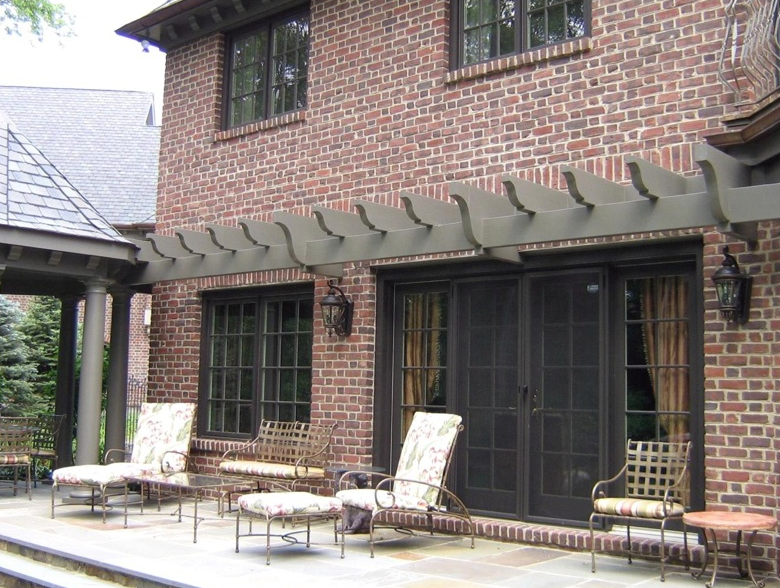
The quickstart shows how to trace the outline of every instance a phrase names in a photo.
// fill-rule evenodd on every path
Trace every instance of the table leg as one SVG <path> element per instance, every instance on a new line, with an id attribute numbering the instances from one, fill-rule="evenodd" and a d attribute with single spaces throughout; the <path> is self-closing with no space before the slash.
<path id="1" fill-rule="evenodd" d="M 124 486 L 124 528 L 127 528 L 128 524 L 128 483 L 125 479 Z"/>
<path id="2" fill-rule="evenodd" d="M 200 491 L 196 490 L 195 494 L 194 503 L 194 509 L 193 532 L 193 543 L 197 543 L 197 528 L 199 523 L 198 516 L 198 504 L 200 495 Z"/>
<path id="3" fill-rule="evenodd" d="M 746 551 L 745 558 L 747 571 L 747 575 L 753 583 L 757 588 L 764 588 L 766 582 L 762 581 L 758 582 L 754 577 L 752 569 L 751 556 L 751 550 L 753 541 L 757 532 L 758 531 L 752 531 L 746 543 Z"/>

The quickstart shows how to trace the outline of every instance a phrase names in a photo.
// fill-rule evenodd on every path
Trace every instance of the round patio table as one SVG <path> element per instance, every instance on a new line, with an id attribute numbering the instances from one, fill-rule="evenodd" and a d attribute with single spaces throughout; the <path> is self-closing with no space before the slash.
<path id="1" fill-rule="evenodd" d="M 683 524 L 701 528 L 704 532 L 705 540 L 705 553 L 701 569 L 697 572 L 692 572 L 692 576 L 698 579 L 705 571 L 709 562 L 710 542 L 711 540 L 714 554 L 713 563 L 713 573 L 710 581 L 705 584 L 708 588 L 713 588 L 715 583 L 718 571 L 718 556 L 719 550 L 716 530 L 737 531 L 736 546 L 737 565 L 741 578 L 749 577 L 756 588 L 763 588 L 765 583 L 756 581 L 753 575 L 751 561 L 751 547 L 757 532 L 763 530 L 772 530 L 777 526 L 778 522 L 776 518 L 770 516 L 752 513 L 712 511 L 697 511 L 683 514 Z M 749 533 L 745 547 L 745 553 L 741 552 L 742 532 Z M 744 557 L 746 572 L 741 566 Z"/>

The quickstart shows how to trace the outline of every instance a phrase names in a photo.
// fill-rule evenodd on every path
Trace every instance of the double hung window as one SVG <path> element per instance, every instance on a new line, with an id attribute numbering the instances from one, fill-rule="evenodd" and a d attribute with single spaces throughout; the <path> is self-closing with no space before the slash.
<path id="1" fill-rule="evenodd" d="M 229 38 L 226 108 L 227 112 L 226 120 L 228 128 L 266 119 L 305 108 L 307 103 L 309 31 L 309 14 L 308 10 L 273 19 L 265 20 L 251 28 L 242 30 Z"/>
<path id="2" fill-rule="evenodd" d="M 587 13 L 589 9 L 589 0 L 456 0 L 459 44 L 457 66 L 461 67 L 484 62 L 586 35 L 588 27 Z"/>

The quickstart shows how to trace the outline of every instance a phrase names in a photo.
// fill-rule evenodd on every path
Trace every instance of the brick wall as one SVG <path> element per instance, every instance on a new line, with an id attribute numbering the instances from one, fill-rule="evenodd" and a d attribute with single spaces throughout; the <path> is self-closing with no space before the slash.
<path id="1" fill-rule="evenodd" d="M 572 165 L 617 182 L 628 182 L 625 157 L 633 154 L 684 175 L 700 174 L 691 151 L 707 135 L 721 130 L 720 118 L 732 112 L 731 97 L 717 79 L 717 65 L 724 22 L 722 1 L 703 0 L 680 3 L 594 2 L 591 38 L 453 72 L 449 72 L 449 1 L 312 1 L 309 105 L 305 112 L 231 131 L 220 131 L 223 37 L 219 34 L 168 54 L 161 153 L 158 231 L 169 234 L 174 227 L 202 229 L 205 221 L 235 226 L 240 216 L 267 221 L 274 210 L 307 214 L 314 203 L 350 211 L 350 200 L 358 197 L 398 207 L 400 190 L 446 199 L 446 183 L 456 180 L 501 193 L 500 175 L 510 173 L 555 189 L 564 186 L 559 166 Z M 759 246 L 754 252 L 708 228 L 704 233 L 706 440 L 707 504 L 774 513 L 778 493 L 777 424 L 778 338 L 778 224 L 762 225 Z M 368 264 L 349 265 L 342 285 L 355 300 L 355 334 L 344 342 L 326 337 L 315 321 L 313 419 L 344 419 L 345 428 L 337 430 L 336 452 L 344 462 L 367 462 L 371 454 L 375 334 L 374 279 Z M 198 290 L 311 279 L 306 273 L 274 272 L 159 285 L 155 291 L 151 357 L 152 394 L 197 398 L 200 329 Z M 751 323 L 740 328 L 725 324 L 717 312 L 710 277 L 720 263 L 720 245 L 728 241 L 743 267 L 756 275 Z M 315 298 L 326 294 L 325 280 L 316 279 Z M 657 239 L 670 235 L 635 235 L 621 240 Z"/>

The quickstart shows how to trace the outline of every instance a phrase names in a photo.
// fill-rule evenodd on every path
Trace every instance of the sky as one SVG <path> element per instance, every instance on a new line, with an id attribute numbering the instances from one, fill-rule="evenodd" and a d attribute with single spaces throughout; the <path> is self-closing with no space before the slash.
<path id="1" fill-rule="evenodd" d="M 164 77 L 165 54 L 152 46 L 148 53 L 143 51 L 140 43 L 114 33 L 116 29 L 143 16 L 163 4 L 164 0 L 57 0 L 73 19 L 73 36 L 66 38 L 58 37 L 50 31 L 45 32 L 43 42 L 29 33 L 21 37 L 8 35 L 0 28 L 0 85 L 71 88 L 132 90 L 150 92 L 155 96 L 155 107 L 158 124 L 160 120 Z"/>

